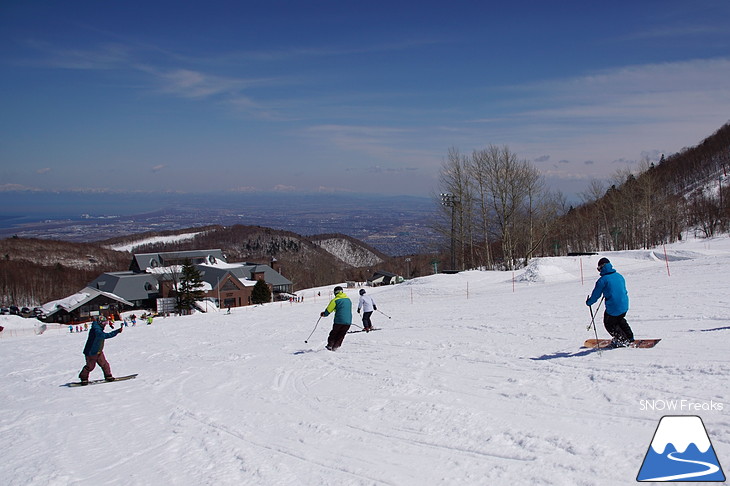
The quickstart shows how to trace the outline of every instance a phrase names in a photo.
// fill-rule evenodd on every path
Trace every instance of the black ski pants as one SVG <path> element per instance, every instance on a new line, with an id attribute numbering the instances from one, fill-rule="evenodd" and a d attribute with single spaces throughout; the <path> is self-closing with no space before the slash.
<path id="1" fill-rule="evenodd" d="M 340 347 L 350 327 L 350 324 L 340 324 L 334 323 L 331 332 L 329 333 L 328 340 L 328 345 L 332 350 L 336 349 Z"/>
<path id="2" fill-rule="evenodd" d="M 363 324 L 364 329 L 368 329 L 372 328 L 372 324 L 370 318 L 373 313 L 373 311 L 368 311 L 370 312 L 363 312 L 362 320 Z"/>
<path id="3" fill-rule="evenodd" d="M 608 333 L 614 338 L 620 341 L 634 341 L 634 336 L 632 330 L 625 318 L 626 313 L 616 316 L 612 316 L 605 312 L 604 313 L 604 326 Z"/>

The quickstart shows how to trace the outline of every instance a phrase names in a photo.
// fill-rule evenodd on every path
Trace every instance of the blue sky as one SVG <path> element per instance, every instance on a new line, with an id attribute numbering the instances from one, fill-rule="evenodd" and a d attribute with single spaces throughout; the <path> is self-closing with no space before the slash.
<path id="1" fill-rule="evenodd" d="M 730 1 L 507 2 L 191 1 L 82 0 L 66 1 L 3 0 L 0 9 L 0 189 L 160 191 L 200 192 L 299 191 L 424 195 L 438 190 L 438 172 L 451 146 L 466 154 L 491 144 L 505 146 L 540 169 L 551 187 L 571 196 L 585 189 L 592 178 L 605 179 L 646 157 L 652 160 L 696 144 L 730 120 Z"/>

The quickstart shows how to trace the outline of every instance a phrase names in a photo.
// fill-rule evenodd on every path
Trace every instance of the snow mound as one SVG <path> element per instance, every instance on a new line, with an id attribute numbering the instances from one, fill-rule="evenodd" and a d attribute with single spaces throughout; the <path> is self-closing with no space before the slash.
<path id="1" fill-rule="evenodd" d="M 539 258 L 531 261 L 522 273 L 514 279 L 518 282 L 535 283 L 548 283 L 574 281 L 576 277 L 559 266 L 546 263 L 544 259 Z"/>
<path id="2" fill-rule="evenodd" d="M 14 315 L 0 315 L 0 326 L 2 326 L 6 329 L 32 329 L 41 323 L 35 318 L 25 318 L 20 316 Z"/>

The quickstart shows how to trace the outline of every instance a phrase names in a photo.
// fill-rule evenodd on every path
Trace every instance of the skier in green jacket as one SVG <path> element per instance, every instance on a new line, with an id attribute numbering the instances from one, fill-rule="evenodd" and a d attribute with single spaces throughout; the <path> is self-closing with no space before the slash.
<path id="1" fill-rule="evenodd" d="M 334 312 L 333 326 L 328 338 L 328 343 L 325 348 L 333 352 L 340 347 L 352 323 L 352 302 L 339 285 L 333 289 L 335 297 L 330 302 L 326 309 L 321 313 L 321 317 L 325 317 Z"/>

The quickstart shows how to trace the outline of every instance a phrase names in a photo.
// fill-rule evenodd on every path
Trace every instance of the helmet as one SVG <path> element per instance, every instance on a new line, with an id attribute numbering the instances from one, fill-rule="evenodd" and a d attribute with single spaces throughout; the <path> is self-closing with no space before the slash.
<path id="1" fill-rule="evenodd" d="M 603 268 L 603 266 L 611 262 L 606 258 L 604 257 L 598 261 L 598 265 L 597 267 L 599 271 Z"/>
<path id="2" fill-rule="evenodd" d="M 333 290 L 333 291 L 335 295 L 339 293 L 343 292 L 343 288 L 340 286 L 336 286 Z"/>
<path id="3" fill-rule="evenodd" d="M 366 292 L 366 290 L 365 289 L 361 289 L 359 292 L 360 295 L 364 295 Z"/>

